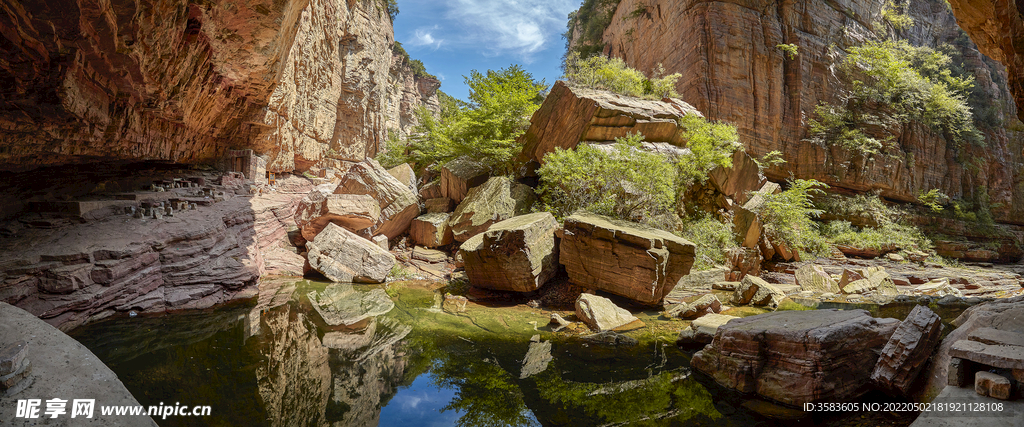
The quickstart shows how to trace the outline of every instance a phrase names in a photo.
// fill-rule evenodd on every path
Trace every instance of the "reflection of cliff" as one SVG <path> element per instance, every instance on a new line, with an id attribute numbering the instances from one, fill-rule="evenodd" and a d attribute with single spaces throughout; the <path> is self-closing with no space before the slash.
<path id="1" fill-rule="evenodd" d="M 334 427 L 345 427 L 378 426 L 381 410 L 395 393 L 403 378 L 408 359 L 396 349 L 395 341 L 409 332 L 408 326 L 403 326 L 384 318 L 379 318 L 372 329 L 368 328 L 367 333 L 373 337 L 360 342 L 361 345 L 351 346 L 344 349 L 332 349 L 330 361 L 333 378 L 333 389 L 328 409 L 328 420 Z"/>
<path id="2" fill-rule="evenodd" d="M 260 338 L 264 340 L 261 351 L 267 358 L 256 371 L 259 393 L 262 398 L 272 426 L 307 426 L 324 424 L 331 379 L 327 349 L 322 346 L 315 327 L 305 314 L 297 311 L 289 304 L 264 312 Z"/>

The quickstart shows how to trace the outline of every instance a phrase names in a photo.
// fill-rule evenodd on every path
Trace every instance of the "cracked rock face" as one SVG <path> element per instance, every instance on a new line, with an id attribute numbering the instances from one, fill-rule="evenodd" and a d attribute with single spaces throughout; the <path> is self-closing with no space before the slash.
<path id="1" fill-rule="evenodd" d="M 414 77 L 400 56 L 392 55 L 393 31 L 388 13 L 373 2 L 332 0 L 259 0 L 240 2 L 220 0 L 198 3 L 185 1 L 89 2 L 66 0 L 8 1 L 1 16 L 0 75 L 8 89 L 0 101 L 0 170 L 28 169 L 41 165 L 107 160 L 159 159 L 193 164 L 216 159 L 228 148 L 247 147 L 269 155 L 269 172 L 304 170 L 316 164 L 335 167 L 341 161 L 359 161 L 378 152 L 389 128 L 405 133 L 416 122 L 413 112 L 420 104 L 436 110 L 437 80 Z"/>
<path id="2" fill-rule="evenodd" d="M 793 1 L 718 2 L 703 0 L 622 0 L 603 36 L 606 54 L 623 59 L 628 65 L 650 74 L 661 63 L 667 73 L 682 73 L 676 87 L 681 97 L 710 119 L 735 123 L 748 153 L 757 158 L 776 149 L 784 155 L 786 164 L 764 171 L 770 180 L 783 181 L 792 173 L 798 178 L 815 178 L 832 186 L 855 191 L 880 191 L 885 198 L 914 202 L 920 192 L 936 188 L 953 197 L 973 197 L 984 186 L 991 201 L 1003 206 L 993 211 L 998 221 L 1018 223 L 1024 210 L 1024 192 L 1014 186 L 1022 178 L 1019 166 L 1023 147 L 1012 125 L 985 131 L 987 148 L 973 146 L 960 151 L 938 134 L 920 123 L 887 127 L 886 132 L 899 146 L 892 156 L 864 156 L 835 147 L 823 147 L 807 141 L 807 126 L 819 102 L 832 102 L 839 97 L 842 86 L 834 66 L 842 50 L 869 40 L 888 0 Z M 940 1 L 912 0 L 908 11 L 916 26 L 897 35 L 916 46 L 959 45 L 964 70 L 976 77 L 975 85 L 1001 120 L 1012 118 L 1017 111 L 1012 102 L 1024 98 L 1024 61 L 1012 48 L 1020 45 L 1024 27 L 1017 9 L 1010 0 L 953 0 L 953 13 Z M 958 153 L 981 159 L 980 169 L 969 168 L 956 160 Z M 778 44 L 799 45 L 798 55 L 789 59 Z M 961 38 L 958 21 L 978 46 Z M 982 56 L 982 52 L 1003 63 L 1006 68 Z M 647 12 L 639 17 L 632 13 L 639 9 Z"/>
<path id="3" fill-rule="evenodd" d="M 900 323 L 897 319 L 875 319 L 864 310 L 817 310 L 776 312 L 732 320 L 718 328 L 712 343 L 694 355 L 691 366 L 714 378 L 721 385 L 746 393 L 756 392 L 760 396 L 789 405 L 798 406 L 808 402 L 840 402 L 854 399 L 870 389 L 870 377 L 878 359 L 878 352 L 888 341 Z"/>

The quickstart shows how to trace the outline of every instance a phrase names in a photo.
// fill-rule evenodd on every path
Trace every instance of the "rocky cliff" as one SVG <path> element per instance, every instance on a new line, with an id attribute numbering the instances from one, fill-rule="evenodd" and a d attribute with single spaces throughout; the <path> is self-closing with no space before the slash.
<path id="1" fill-rule="evenodd" d="M 979 50 L 987 56 L 1000 62 L 1007 68 L 1009 80 L 1008 86 L 1015 97 L 1017 106 L 1024 106 L 1024 8 L 1019 3 L 1009 0 L 950 0 L 950 4 L 959 25 L 977 45 Z M 1024 121 L 1024 109 L 1018 109 L 1017 115 Z"/>
<path id="2" fill-rule="evenodd" d="M 1024 209 L 1024 189 L 1020 166 L 1024 139 L 1007 84 L 1007 69 L 981 55 L 976 47 L 960 31 L 952 14 L 942 2 L 931 0 L 912 0 L 907 10 L 916 25 L 900 31 L 886 26 L 881 15 L 889 2 L 880 0 L 802 1 L 777 3 L 757 0 L 712 2 L 708 1 L 622 0 L 603 35 L 604 53 L 624 59 L 631 66 L 649 73 L 662 63 L 666 71 L 683 74 L 677 85 L 680 96 L 710 118 L 735 123 L 749 154 L 762 155 L 773 150 L 781 151 L 788 163 L 766 171 L 770 178 L 781 181 L 791 176 L 819 179 L 833 186 L 856 191 L 878 190 L 887 198 L 912 202 L 920 192 L 936 188 L 957 199 L 976 200 L 987 196 L 998 221 L 1020 223 Z M 832 102 L 842 84 L 836 72 L 844 49 L 886 33 L 915 45 L 938 46 L 946 42 L 953 46 L 964 69 L 975 77 L 980 105 L 997 108 L 988 112 L 996 126 L 984 127 L 986 146 L 957 147 L 926 126 L 905 122 L 889 130 L 899 147 L 886 155 L 866 155 L 834 146 L 824 146 L 807 141 L 808 121 L 815 118 L 814 107 L 822 101 Z M 798 54 L 789 59 L 779 44 L 799 45 Z"/>
<path id="3" fill-rule="evenodd" d="M 432 101 L 437 82 L 418 81 L 392 56 L 393 30 L 385 3 L 374 0 L 277 0 L 192 2 L 188 0 L 120 2 L 94 2 L 82 0 L 48 0 L 27 2 L 3 0 L 0 27 L 4 42 L 0 46 L 0 80 L 5 82 L 0 104 L 0 170 L 30 169 L 38 166 L 105 160 L 167 160 L 190 164 L 214 160 L 230 148 L 250 148 L 269 155 L 268 171 L 304 170 L 318 163 L 330 165 L 343 160 L 358 161 L 379 151 L 390 125 L 408 123 L 412 109 L 402 105 Z"/>

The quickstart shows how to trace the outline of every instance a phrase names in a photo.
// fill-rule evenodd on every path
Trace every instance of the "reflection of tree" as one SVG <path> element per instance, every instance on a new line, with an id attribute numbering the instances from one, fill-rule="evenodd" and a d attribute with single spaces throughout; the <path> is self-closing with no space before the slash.
<path id="1" fill-rule="evenodd" d="M 678 423 L 696 417 L 715 419 L 722 417 L 714 407 L 710 393 L 684 371 L 669 371 L 644 379 L 607 384 L 577 383 L 562 380 L 554 370 L 550 369 L 535 378 L 540 397 L 565 415 L 571 414 L 571 425 L 599 425 L 662 426 L 671 420 Z"/>
<path id="2" fill-rule="evenodd" d="M 522 392 L 512 375 L 500 366 L 486 344 L 476 344 L 460 340 L 442 339 L 420 336 L 413 339 L 414 345 L 419 346 L 422 351 L 419 355 L 432 360 L 431 372 L 436 386 L 455 390 L 455 396 L 441 411 L 456 411 L 463 414 L 457 422 L 456 426 L 509 427 L 532 426 L 538 425 L 529 415 Z M 508 341 L 494 345 L 509 346 Z"/>

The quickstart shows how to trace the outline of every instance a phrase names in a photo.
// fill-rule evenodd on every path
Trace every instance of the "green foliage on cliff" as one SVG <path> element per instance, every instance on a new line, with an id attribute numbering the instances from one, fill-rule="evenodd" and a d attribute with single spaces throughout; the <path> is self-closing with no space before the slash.
<path id="1" fill-rule="evenodd" d="M 545 209 L 561 219 L 580 209 L 617 218 L 663 227 L 672 213 L 675 200 L 675 167 L 664 157 L 641 149 L 642 135 L 636 134 L 628 137 L 616 139 L 616 143 L 606 147 L 599 147 L 589 144 L 582 144 L 571 150 L 558 149 L 544 157 L 544 163 L 537 171 L 540 181 L 538 189 Z"/>
<path id="2" fill-rule="evenodd" d="M 530 117 L 539 106 L 541 100 L 540 93 L 547 86 L 542 82 L 534 81 L 532 75 L 516 64 L 501 70 L 483 73 L 473 70 L 465 80 L 470 89 L 470 103 L 465 103 L 443 94 L 439 95 L 442 109 L 437 118 L 424 108 L 417 111 L 419 122 L 409 138 L 407 147 L 403 150 L 405 160 L 412 163 L 417 170 L 439 167 L 449 160 L 465 155 L 470 156 L 485 165 L 495 174 L 511 174 L 513 160 L 522 148 L 516 140 L 528 127 Z"/>
<path id="3" fill-rule="evenodd" d="M 829 252 L 829 245 L 818 232 L 817 225 L 813 219 L 819 216 L 823 211 L 814 207 L 813 198 L 816 194 L 822 194 L 827 185 L 815 180 L 794 179 L 788 182 L 789 188 L 777 194 L 763 194 L 765 201 L 760 207 L 758 212 L 763 222 L 766 235 L 772 240 L 781 241 L 791 248 L 799 248 L 814 254 L 825 254 Z"/>
<path id="4" fill-rule="evenodd" d="M 882 10 L 881 16 L 884 21 L 888 23 L 897 30 L 904 30 L 913 26 L 915 22 L 913 18 L 905 12 L 907 6 L 906 4 L 898 6 L 892 2 L 889 2 Z"/>
<path id="5" fill-rule="evenodd" d="M 694 243 L 696 247 L 695 256 L 694 271 L 706 270 L 726 262 L 726 254 L 728 250 L 737 246 L 732 224 L 724 222 L 709 214 L 704 214 L 688 218 L 684 218 L 676 232 L 680 236 Z"/>
<path id="6" fill-rule="evenodd" d="M 913 121 L 925 124 L 958 146 L 966 143 L 984 145 L 983 137 L 974 125 L 972 112 L 966 101 L 967 91 L 973 84 L 973 78 L 966 76 L 954 76 L 949 68 L 950 56 L 927 47 L 915 47 L 904 41 L 868 41 L 860 46 L 850 47 L 840 67 L 849 82 L 846 94 L 837 105 L 821 104 L 816 109 L 817 118 L 810 122 L 809 133 L 812 141 L 824 144 L 838 144 L 845 148 L 870 154 L 882 151 L 890 141 L 884 137 L 869 136 L 864 129 L 874 126 L 889 127 Z"/>
<path id="7" fill-rule="evenodd" d="M 932 242 L 915 226 L 907 222 L 908 213 L 897 206 L 889 206 L 876 194 L 862 194 L 851 197 L 845 197 L 834 195 L 823 197 L 816 200 L 815 207 L 837 217 L 846 218 L 827 222 L 821 228 L 821 234 L 830 242 L 837 245 L 844 245 L 862 248 L 882 249 L 887 247 L 912 248 L 927 250 L 932 247 Z M 855 225 L 846 219 L 852 220 L 859 225 Z"/>
<path id="8" fill-rule="evenodd" d="M 781 50 L 785 53 L 788 59 L 793 60 L 798 56 L 799 52 L 799 46 L 795 44 L 777 44 L 776 47 Z"/>
<path id="9" fill-rule="evenodd" d="M 681 188 L 687 188 L 694 184 L 704 183 L 708 178 L 708 173 L 717 167 L 731 167 L 733 153 L 738 150 L 742 150 L 743 146 L 739 143 L 737 129 L 733 125 L 709 121 L 697 115 L 686 115 L 679 119 L 679 124 L 683 129 L 683 136 L 691 155 L 679 157 L 676 162 L 677 170 L 677 186 Z"/>
<path id="10" fill-rule="evenodd" d="M 578 10 L 571 12 L 568 16 L 567 31 L 562 35 L 566 40 L 567 55 L 574 52 L 584 58 L 590 57 L 603 51 L 605 44 L 602 39 L 603 33 L 611 22 L 616 9 L 621 0 L 584 0 Z"/>
<path id="11" fill-rule="evenodd" d="M 427 72 L 424 64 L 420 60 L 412 59 L 400 42 L 395 41 L 392 50 L 394 54 L 399 55 L 403 58 L 404 63 L 406 63 L 412 71 L 415 76 L 421 78 L 437 79 L 436 76 L 432 75 Z"/>
<path id="12" fill-rule="evenodd" d="M 649 99 L 661 99 L 667 97 L 678 97 L 675 87 L 676 81 L 682 76 L 678 73 L 664 75 L 664 69 L 659 65 L 653 77 L 649 78 L 638 70 L 628 67 L 621 58 L 610 58 L 600 55 L 585 57 L 574 51 L 567 54 L 564 65 L 564 78 L 575 86 L 606 90 L 625 95 Z"/>

